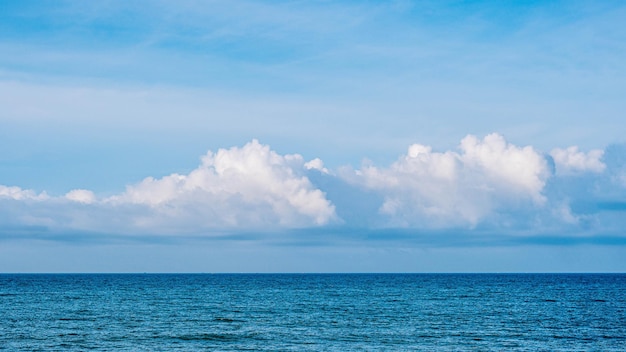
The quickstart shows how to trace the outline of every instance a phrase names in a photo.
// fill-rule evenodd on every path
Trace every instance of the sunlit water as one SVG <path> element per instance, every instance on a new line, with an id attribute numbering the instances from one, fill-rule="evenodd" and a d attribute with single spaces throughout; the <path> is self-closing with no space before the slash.
<path id="1" fill-rule="evenodd" d="M 235 351 L 246 350 L 336 350 L 423 350 L 427 351 L 502 350 L 573 350 L 626 351 L 626 274 L 515 274 L 507 275 L 485 274 L 425 274 L 247 275 L 165 275 L 157 274 L 109 275 L 0 275 L 0 349 L 15 351 L 84 350 L 134 351 L 211 350 Z"/>

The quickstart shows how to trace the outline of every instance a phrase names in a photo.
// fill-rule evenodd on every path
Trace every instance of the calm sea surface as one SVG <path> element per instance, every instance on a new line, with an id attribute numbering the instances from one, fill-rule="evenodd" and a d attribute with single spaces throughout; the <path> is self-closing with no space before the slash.
<path id="1" fill-rule="evenodd" d="M 230 351 L 253 350 L 279 351 L 284 350 L 390 350 L 461 351 L 469 350 L 570 351 L 626 351 L 626 274 L 351 274 L 215 274 L 133 274 L 19 275 L 0 275 L 0 350 L 19 351 L 82 351 L 86 350 L 129 351 L 215 350 Z"/>

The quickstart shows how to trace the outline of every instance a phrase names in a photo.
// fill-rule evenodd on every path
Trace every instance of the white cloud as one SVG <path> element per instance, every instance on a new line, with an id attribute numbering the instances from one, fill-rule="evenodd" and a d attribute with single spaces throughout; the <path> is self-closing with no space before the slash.
<path id="1" fill-rule="evenodd" d="M 380 209 L 381 212 L 391 216 L 392 223 L 399 226 L 444 227 L 459 225 L 476 225 L 492 213 L 502 209 L 507 210 L 513 209 L 521 204 L 541 205 L 546 201 L 542 191 L 550 172 L 546 158 L 531 147 L 519 147 L 508 143 L 499 134 L 490 134 L 482 140 L 470 135 L 463 139 L 459 147 L 460 151 L 433 152 L 430 147 L 417 144 L 411 145 L 408 149 L 407 154 L 387 168 L 380 168 L 366 165 L 352 174 L 344 172 L 342 176 L 349 181 L 380 192 L 386 198 Z"/>
<path id="2" fill-rule="evenodd" d="M 65 195 L 65 198 L 72 201 L 85 204 L 90 204 L 95 202 L 96 201 L 96 197 L 92 191 L 81 189 L 74 189 L 76 190 L 72 190 Z"/>
<path id="3" fill-rule="evenodd" d="M 604 151 L 595 149 L 585 153 L 579 150 L 577 146 L 571 146 L 566 149 L 556 148 L 552 150 L 550 154 L 553 158 L 555 162 L 556 170 L 559 173 L 582 172 L 591 172 L 600 173 L 605 170 L 606 166 L 601 160 L 604 154 Z"/>
<path id="4" fill-rule="evenodd" d="M 540 201 L 544 198 L 541 193 L 547 178 L 550 174 L 546 159 L 531 146 L 520 147 L 507 143 L 501 135 L 495 134 L 489 134 L 481 141 L 474 136 L 468 136 L 461 141 L 461 160 L 466 167 L 480 170 L 492 182 L 504 187 L 511 192 L 516 192 L 528 194 L 535 200 Z"/>
<path id="5" fill-rule="evenodd" d="M 322 160 L 318 158 L 316 158 L 304 164 L 304 167 L 308 170 L 317 170 L 325 174 L 326 174 L 330 173 L 328 169 L 324 167 L 324 164 Z"/>
<path id="6" fill-rule="evenodd" d="M 622 226 L 624 222 L 614 219 L 616 212 L 603 209 L 601 202 L 607 199 L 619 203 L 623 198 L 622 178 L 624 174 L 624 153 L 620 148 L 606 149 L 606 172 L 598 173 L 601 152 L 581 153 L 576 148 L 554 149 L 567 154 L 562 159 L 553 151 L 557 172 L 553 173 L 549 157 L 529 146 L 521 147 L 508 143 L 500 134 L 490 134 L 481 139 L 471 135 L 464 138 L 456 150 L 434 151 L 429 145 L 411 144 L 405 154 L 389 166 L 381 167 L 366 163 L 357 170 L 347 167 L 329 171 L 320 158 L 306 161 L 299 154 L 281 155 L 255 140 L 243 146 L 209 152 L 203 156 L 199 167 L 186 174 L 172 174 L 159 178 L 149 177 L 108 198 L 98 197 L 90 190 L 74 189 L 62 195 L 50 196 L 45 192 L 0 185 L 0 225 L 45 227 L 50 229 L 139 234 L 209 234 L 221 232 L 317 227 L 332 224 L 347 226 L 408 227 L 417 229 L 474 228 L 508 231 L 545 230 Z M 560 178 L 564 165 L 578 172 Z"/>
<path id="7" fill-rule="evenodd" d="M 145 218 L 137 224 L 141 226 L 153 226 L 159 223 L 184 220 L 194 226 L 205 227 L 231 227 L 276 226 L 295 227 L 327 224 L 335 218 L 334 206 L 326 199 L 323 192 L 315 188 L 303 173 L 306 164 L 300 155 L 280 155 L 254 140 L 241 148 L 219 149 L 216 153 L 208 152 L 202 159 L 201 166 L 186 175 L 174 174 L 158 179 L 150 177 L 135 185 L 128 186 L 126 192 L 121 195 L 109 198 L 107 202 L 115 204 L 128 203 L 148 206 L 157 214 L 152 218 Z M 314 162 L 308 166 L 319 164 Z"/>
<path id="8" fill-rule="evenodd" d="M 47 194 L 43 192 L 39 194 L 32 190 L 24 190 L 19 187 L 11 187 L 0 185 L 0 198 L 10 199 L 17 200 L 45 200 L 49 198 Z"/>

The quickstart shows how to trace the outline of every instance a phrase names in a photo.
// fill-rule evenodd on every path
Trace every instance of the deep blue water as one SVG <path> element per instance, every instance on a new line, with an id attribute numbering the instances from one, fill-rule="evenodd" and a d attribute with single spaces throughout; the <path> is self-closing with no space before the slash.
<path id="1" fill-rule="evenodd" d="M 618 274 L 275 274 L 108 274 L 36 275 L 0 274 L 0 349 L 14 351 L 71 351 L 96 350 L 121 351 L 220 350 L 224 351 L 257 350 L 275 351 L 280 350 L 419 350 L 430 351 L 501 350 L 538 351 L 573 350 L 626 351 L 626 274 Z"/>

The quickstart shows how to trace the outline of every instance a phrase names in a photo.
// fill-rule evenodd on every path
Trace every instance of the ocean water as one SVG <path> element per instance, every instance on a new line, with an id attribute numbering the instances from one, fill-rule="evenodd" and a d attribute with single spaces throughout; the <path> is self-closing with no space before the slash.
<path id="1" fill-rule="evenodd" d="M 348 351 L 352 350 L 443 351 L 626 351 L 626 274 L 282 274 L 62 274 L 40 275 L 0 274 L 0 349 L 10 351 L 171 351 L 175 350 L 256 351 Z"/>

